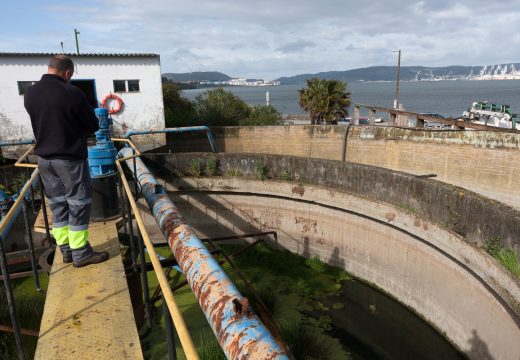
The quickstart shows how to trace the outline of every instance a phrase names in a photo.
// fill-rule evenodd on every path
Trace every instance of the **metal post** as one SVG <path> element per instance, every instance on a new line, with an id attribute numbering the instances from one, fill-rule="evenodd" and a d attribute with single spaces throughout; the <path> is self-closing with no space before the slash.
<path id="1" fill-rule="evenodd" d="M 166 336 L 167 340 L 168 350 L 168 360 L 176 360 L 177 358 L 176 354 L 175 339 L 175 331 L 173 325 L 171 316 L 165 300 L 163 295 L 162 298 L 162 305 Z"/>
<path id="2" fill-rule="evenodd" d="M 396 92 L 394 104 L 394 109 L 399 109 L 399 92 L 400 72 L 400 67 L 401 55 L 401 51 L 400 49 L 398 50 L 393 50 L 393 52 L 398 52 L 398 63 L 397 68 L 396 87 Z"/>
<path id="3" fill-rule="evenodd" d="M 30 259 L 36 290 L 41 293 L 43 292 L 40 285 L 39 281 L 39 277 L 37 269 L 37 265 L 34 248 L 32 232 L 30 226 L 28 217 L 27 204 L 25 198 L 22 203 L 22 205 L 25 227 L 25 239 L 28 245 L 30 252 Z"/>
<path id="4" fill-rule="evenodd" d="M 139 254 L 141 270 L 141 278 L 145 304 L 145 309 L 147 320 L 147 325 L 150 330 L 152 328 L 152 324 L 150 300 L 149 288 L 148 283 L 146 267 L 146 261 L 144 249 L 144 243 L 142 237 L 141 231 L 137 228 Z M 135 156 L 133 160 L 135 187 L 135 195 L 137 201 L 138 195 L 138 187 L 137 164 Z M 136 156 L 135 155 L 135 149 L 132 148 L 132 155 Z M 130 208 L 130 204 L 128 204 L 129 210 Z"/>
<path id="5" fill-rule="evenodd" d="M 129 244 L 131 256 L 132 266 L 134 273 L 137 272 L 136 255 L 135 248 L 135 244 L 133 236 L 133 227 L 131 223 L 131 210 L 129 205 L 127 208 L 127 203 L 128 199 L 122 187 L 122 182 L 120 173 L 118 175 L 119 186 L 120 196 L 120 200 L 124 225 L 125 233 L 129 238 Z"/>
<path id="6" fill-rule="evenodd" d="M 79 51 L 78 36 L 80 33 L 80 32 L 76 30 L 78 29 L 74 29 L 75 37 L 76 47 L 78 56 L 80 53 Z"/>
<path id="7" fill-rule="evenodd" d="M 133 172 L 135 176 L 134 177 L 135 182 L 134 186 L 135 190 L 135 198 L 137 202 L 139 197 L 138 190 L 138 181 L 136 167 L 136 159 L 134 156 L 133 161 Z M 135 149 L 132 148 L 132 155 L 135 156 Z"/>
<path id="8" fill-rule="evenodd" d="M 141 278 L 144 296 L 145 304 L 145 309 L 147 320 L 147 325 L 150 330 L 152 327 L 152 318 L 150 302 L 149 286 L 148 283 L 146 265 L 146 261 L 144 249 L 144 244 L 143 240 L 142 235 L 139 229 L 137 229 L 138 237 L 138 241 L 141 270 Z"/>
<path id="9" fill-rule="evenodd" d="M 128 197 L 129 196 L 124 195 L 124 197 L 126 205 L 126 209 L 128 209 L 127 217 L 126 222 L 129 233 L 129 238 L 131 251 L 132 261 L 132 265 L 134 272 L 137 272 L 137 265 L 136 258 L 137 258 L 135 250 L 135 246 L 133 230 L 132 215 L 130 203 Z"/>
<path id="10" fill-rule="evenodd" d="M 19 359 L 23 360 L 24 358 L 23 348 L 20 329 L 18 321 L 14 297 L 10 276 L 7 265 L 7 261 L 3 245 L 3 240 L 0 235 L 0 266 L 2 273 L 4 277 L 4 284 L 6 292 L 6 296 L 11 318 L 12 324 L 14 331 L 15 340 Z"/>
<path id="11" fill-rule="evenodd" d="M 45 190 L 44 186 L 43 181 L 40 174 L 38 174 L 41 192 L 41 203 L 42 211 L 44 222 L 46 234 L 49 244 L 54 244 L 54 243 L 51 237 L 49 224 L 48 219 L 46 204 L 45 197 Z"/>

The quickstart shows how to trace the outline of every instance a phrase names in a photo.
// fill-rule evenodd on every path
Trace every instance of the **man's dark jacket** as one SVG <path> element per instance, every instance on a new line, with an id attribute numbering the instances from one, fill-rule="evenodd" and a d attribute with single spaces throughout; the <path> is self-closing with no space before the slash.
<path id="1" fill-rule="evenodd" d="M 67 83 L 59 76 L 45 73 L 39 81 L 27 90 L 24 99 L 24 105 L 30 117 L 36 142 L 35 149 L 35 154 L 46 159 L 87 159 L 87 136 L 98 129 L 98 121 L 86 97 L 80 89 Z"/>

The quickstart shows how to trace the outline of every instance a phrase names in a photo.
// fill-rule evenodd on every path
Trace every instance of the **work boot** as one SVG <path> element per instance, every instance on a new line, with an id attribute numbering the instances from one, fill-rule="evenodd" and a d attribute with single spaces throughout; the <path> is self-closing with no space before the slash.
<path id="1" fill-rule="evenodd" d="M 63 263 L 68 264 L 66 263 L 71 263 L 73 262 L 72 251 L 70 248 L 69 244 L 65 244 L 67 245 L 60 245 L 59 247 L 62 254 L 63 262 Z"/>
<path id="2" fill-rule="evenodd" d="M 77 268 L 83 267 L 91 264 L 95 264 L 103 262 L 107 260 L 108 260 L 109 256 L 108 252 L 104 251 L 102 252 L 93 252 L 91 256 L 87 258 L 77 261 L 73 263 L 73 266 Z"/>
<path id="3" fill-rule="evenodd" d="M 92 248 L 87 241 L 87 244 L 80 248 L 72 250 L 73 262 L 73 267 L 83 267 L 87 265 L 92 264 L 100 263 L 105 261 L 109 258 L 109 254 L 106 252 L 94 252 Z"/>

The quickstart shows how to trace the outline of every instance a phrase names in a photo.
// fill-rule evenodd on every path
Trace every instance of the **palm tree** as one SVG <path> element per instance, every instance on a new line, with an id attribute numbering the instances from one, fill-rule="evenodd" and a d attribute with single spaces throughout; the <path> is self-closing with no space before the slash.
<path id="1" fill-rule="evenodd" d="M 337 121 L 348 114 L 348 108 L 350 105 L 350 92 L 347 92 L 347 86 L 346 82 L 335 80 L 328 80 L 316 78 L 306 80 L 307 87 L 299 90 L 299 104 L 305 111 L 310 113 L 312 124 L 320 124 L 324 123 L 331 124 L 337 123 Z"/>

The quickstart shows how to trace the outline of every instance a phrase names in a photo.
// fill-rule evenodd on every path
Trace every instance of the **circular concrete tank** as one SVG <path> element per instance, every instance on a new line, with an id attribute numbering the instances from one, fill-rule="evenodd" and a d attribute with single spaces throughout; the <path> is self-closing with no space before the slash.
<path id="1" fill-rule="evenodd" d="M 193 154 L 164 160 L 149 164 L 153 171 L 160 170 L 173 201 L 190 224 L 203 236 L 212 236 L 270 230 L 278 231 L 278 245 L 305 256 L 319 256 L 321 260 L 343 268 L 355 276 L 379 288 L 413 310 L 447 337 L 454 345 L 471 358 L 484 358 L 517 359 L 520 352 L 520 282 L 487 253 L 456 231 L 461 229 L 462 219 L 456 224 L 459 228 L 432 221 L 438 214 L 428 215 L 426 206 L 418 197 L 405 204 L 391 204 L 376 198 L 345 191 L 338 187 L 323 186 L 324 179 L 317 179 L 318 185 L 308 182 L 294 181 L 296 175 L 309 170 L 296 160 L 292 161 L 276 159 L 278 166 L 265 156 L 261 159 L 271 171 L 270 176 L 276 178 L 282 168 L 292 176 L 292 181 L 267 181 L 253 180 L 256 157 L 218 155 L 221 168 L 242 166 L 240 176 L 220 178 L 180 178 L 172 175 L 174 171 L 178 174 L 182 165 L 188 163 Z M 402 194 L 408 194 L 405 175 L 378 168 L 374 175 L 386 172 L 400 180 L 386 186 L 376 182 L 368 185 L 382 188 L 373 194 L 399 191 L 399 183 L 403 184 Z M 318 168 L 314 173 L 328 175 Z M 153 224 L 153 218 L 149 218 L 148 223 Z M 431 181 L 432 188 L 438 185 Z M 442 190 L 434 189 L 440 195 Z"/>

